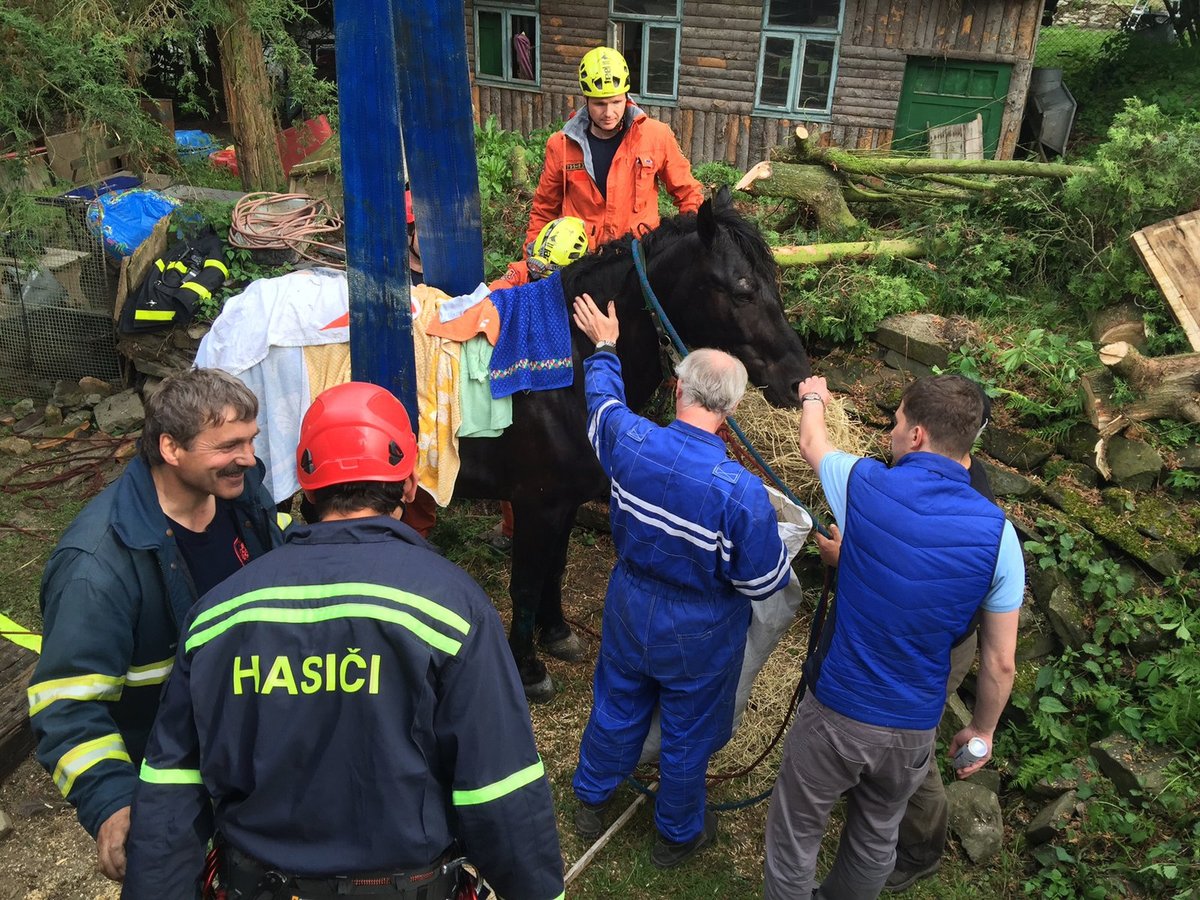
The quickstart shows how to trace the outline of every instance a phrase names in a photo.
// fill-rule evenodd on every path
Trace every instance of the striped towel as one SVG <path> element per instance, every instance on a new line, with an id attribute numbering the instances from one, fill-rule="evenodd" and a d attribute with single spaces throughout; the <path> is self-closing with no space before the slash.
<path id="1" fill-rule="evenodd" d="M 491 391 L 494 399 L 501 399 L 523 390 L 551 390 L 572 385 L 574 378 L 571 335 L 568 312 L 559 273 L 555 273 L 547 278 L 509 289 L 492 291 L 491 299 L 500 316 L 500 334 L 495 346 L 490 365 Z"/>

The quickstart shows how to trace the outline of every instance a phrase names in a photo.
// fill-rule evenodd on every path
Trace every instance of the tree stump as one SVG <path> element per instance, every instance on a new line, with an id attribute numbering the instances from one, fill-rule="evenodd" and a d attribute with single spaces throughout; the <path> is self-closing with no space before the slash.
<path id="1" fill-rule="evenodd" d="M 36 654 L 0 637 L 0 780 L 4 779 L 27 758 L 35 744 L 28 717 L 27 688 L 38 658 Z"/>

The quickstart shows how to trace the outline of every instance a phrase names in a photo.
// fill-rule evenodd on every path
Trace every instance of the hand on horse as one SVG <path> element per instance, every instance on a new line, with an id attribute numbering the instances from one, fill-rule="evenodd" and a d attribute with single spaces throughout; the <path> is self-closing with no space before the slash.
<path id="1" fill-rule="evenodd" d="M 574 322 L 594 343 L 605 341 L 615 344 L 619 334 L 619 325 L 614 302 L 610 300 L 607 307 L 607 315 L 601 312 L 589 294 L 585 293 L 574 300 Z"/>
<path id="2" fill-rule="evenodd" d="M 799 384 L 798 389 L 798 395 L 801 399 L 807 394 L 815 394 L 819 396 L 823 407 L 827 405 L 833 397 L 828 387 L 825 378 L 820 376 L 811 376 Z"/>

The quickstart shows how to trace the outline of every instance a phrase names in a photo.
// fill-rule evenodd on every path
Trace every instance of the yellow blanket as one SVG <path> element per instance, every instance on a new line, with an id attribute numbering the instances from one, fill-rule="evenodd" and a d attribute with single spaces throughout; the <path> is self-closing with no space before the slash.
<path id="1" fill-rule="evenodd" d="M 460 466 L 457 435 L 461 421 L 459 390 L 459 357 L 461 345 L 453 341 L 426 334 L 426 325 L 437 317 L 437 308 L 450 297 L 440 290 L 423 285 L 413 288 L 413 334 L 419 414 L 418 443 L 419 456 L 417 470 L 420 485 L 443 507 L 449 505 Z"/>

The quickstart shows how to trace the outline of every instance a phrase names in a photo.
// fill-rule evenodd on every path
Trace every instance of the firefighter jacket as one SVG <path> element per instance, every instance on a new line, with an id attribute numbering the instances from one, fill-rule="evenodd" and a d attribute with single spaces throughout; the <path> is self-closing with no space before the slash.
<path id="1" fill-rule="evenodd" d="M 190 574 L 158 500 L 150 469 L 139 455 L 116 480 L 76 517 L 51 555 L 43 575 L 40 600 L 44 621 L 43 650 L 28 690 L 31 720 L 38 741 L 37 756 L 68 801 L 76 807 L 80 822 L 93 837 L 109 815 L 131 803 L 135 782 L 163 685 L 171 671 L 180 625 L 197 597 Z M 261 464 L 246 472 L 244 492 L 234 503 L 240 536 L 252 558 L 283 542 L 272 500 L 263 487 Z"/>
<path id="2" fill-rule="evenodd" d="M 186 324 L 192 319 L 197 301 L 210 299 L 230 275 L 225 263 L 224 244 L 210 228 L 204 233 L 192 239 L 179 241 L 171 245 L 161 258 L 156 259 L 138 288 L 126 301 L 121 313 L 120 332 L 129 333 L 150 331 Z"/>
<path id="3" fill-rule="evenodd" d="M 681 213 L 696 213 L 703 199 L 700 185 L 692 175 L 689 162 L 683 155 L 669 126 L 650 118 L 630 101 L 625 116 L 626 133 L 617 150 L 608 173 L 605 196 L 601 194 L 594 179 L 590 149 L 586 135 L 589 122 L 585 107 L 568 120 L 561 130 L 550 137 L 546 146 L 545 163 L 533 201 L 531 218 L 523 246 L 530 246 L 546 223 L 563 215 L 577 216 L 586 223 L 590 250 L 633 231 L 636 235 L 659 225 L 658 181 L 663 183 Z"/>
<path id="4" fill-rule="evenodd" d="M 192 896 L 213 830 L 238 851 L 285 875 L 308 877 L 372 874 L 426 867 L 455 842 L 501 896 L 545 900 L 563 896 L 563 877 L 553 806 L 521 685 L 498 615 L 487 597 L 465 572 L 438 555 L 406 525 L 383 516 L 293 526 L 283 547 L 234 574 L 203 599 L 190 613 L 140 775 L 132 816 L 124 897 L 128 900 L 172 900 Z"/>

